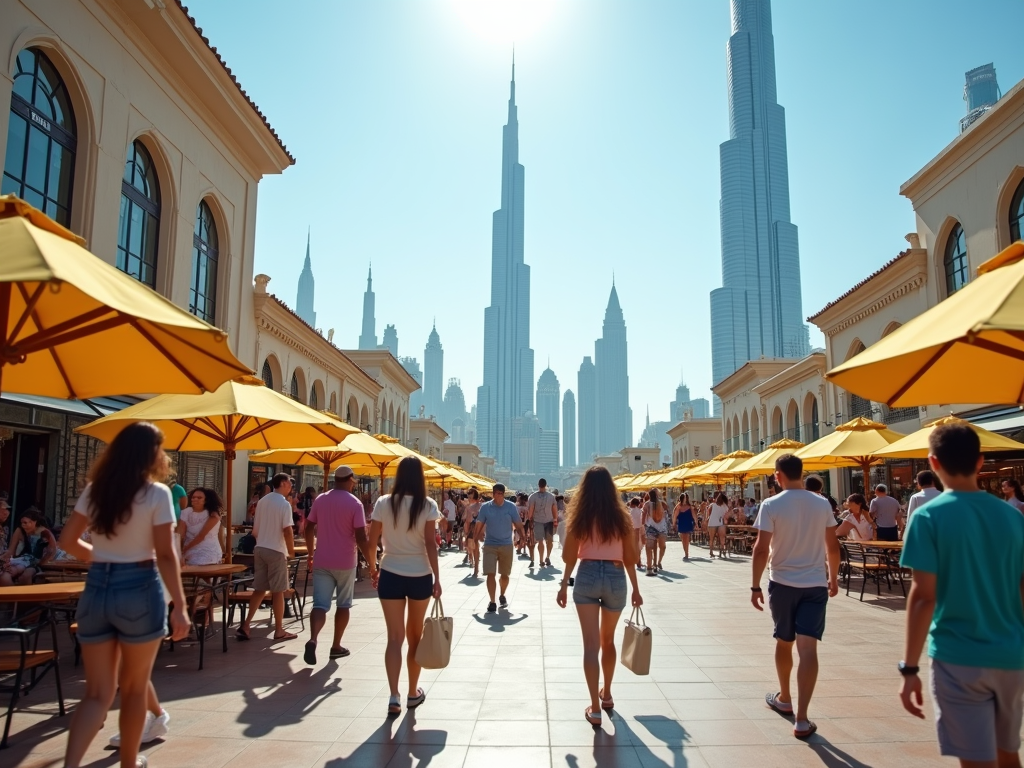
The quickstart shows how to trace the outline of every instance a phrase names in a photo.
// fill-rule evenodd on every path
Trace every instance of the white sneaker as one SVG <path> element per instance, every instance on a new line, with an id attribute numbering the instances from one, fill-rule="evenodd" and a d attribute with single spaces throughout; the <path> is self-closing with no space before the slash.
<path id="1" fill-rule="evenodd" d="M 147 712 L 144 728 L 141 740 L 142 744 L 148 743 L 158 738 L 165 736 L 168 732 L 168 726 L 170 719 L 169 713 L 163 708 L 160 716 L 156 717 L 151 712 Z M 111 746 L 120 747 L 121 743 L 121 737 L 119 732 L 110 738 L 109 743 Z"/>

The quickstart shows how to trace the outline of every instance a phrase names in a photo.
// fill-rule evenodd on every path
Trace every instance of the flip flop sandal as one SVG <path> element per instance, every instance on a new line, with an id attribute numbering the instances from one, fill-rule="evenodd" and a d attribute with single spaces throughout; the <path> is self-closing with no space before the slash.
<path id="1" fill-rule="evenodd" d="M 345 648 L 341 648 L 337 650 L 331 649 L 329 656 L 330 659 L 336 659 L 346 657 L 350 655 L 350 650 Z"/>
<path id="2" fill-rule="evenodd" d="M 298 636 L 292 633 L 287 632 L 280 636 L 275 635 L 273 638 L 274 641 L 283 641 L 287 640 L 296 639 Z"/>
<path id="3" fill-rule="evenodd" d="M 417 695 L 414 697 L 407 697 L 407 703 L 406 705 L 407 709 L 413 709 L 424 703 L 426 696 L 425 691 L 421 688 L 417 688 Z"/>
<path id="4" fill-rule="evenodd" d="M 793 733 L 795 738 L 802 739 L 806 739 L 816 732 L 817 728 L 816 724 L 811 721 L 806 721 L 806 728 L 796 728 L 795 726 Z M 800 723 L 796 724 L 800 726 Z"/>
<path id="5" fill-rule="evenodd" d="M 592 711 L 592 707 L 588 706 L 585 710 L 585 719 L 591 726 L 600 727 L 602 722 L 602 716 L 600 712 L 595 713 Z"/>
<path id="6" fill-rule="evenodd" d="M 250 637 L 248 633 L 244 632 L 240 629 L 236 631 L 236 640 L 241 641 L 249 641 Z"/>
<path id="7" fill-rule="evenodd" d="M 312 642 L 307 642 L 304 647 L 304 653 L 303 658 L 306 664 L 311 665 L 316 665 L 316 644 Z"/>
<path id="8" fill-rule="evenodd" d="M 389 714 L 400 714 L 401 712 L 400 697 L 396 696 L 389 697 L 388 711 Z"/>
<path id="9" fill-rule="evenodd" d="M 610 697 L 606 698 L 604 695 L 604 689 L 602 688 L 599 692 L 599 698 L 601 702 L 601 708 L 606 711 L 610 711 L 614 709 L 614 700 Z"/>
<path id="10" fill-rule="evenodd" d="M 782 715 L 792 715 L 793 711 L 792 704 L 779 701 L 778 700 L 780 693 L 770 693 L 765 696 L 766 705 L 771 709 Z"/>

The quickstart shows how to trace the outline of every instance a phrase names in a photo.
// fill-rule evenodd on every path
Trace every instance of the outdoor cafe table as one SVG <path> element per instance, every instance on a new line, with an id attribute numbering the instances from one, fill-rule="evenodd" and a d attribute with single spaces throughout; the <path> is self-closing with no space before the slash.
<path id="1" fill-rule="evenodd" d="M 866 548 L 902 550 L 904 543 L 903 541 L 858 540 L 849 540 L 850 543 L 854 543 Z"/>
<path id="2" fill-rule="evenodd" d="M 201 580 L 213 582 L 214 591 L 221 591 L 222 617 L 222 651 L 227 653 L 227 610 L 228 606 L 227 591 L 231 583 L 231 576 L 247 569 L 246 564 L 236 563 L 222 563 L 210 565 L 184 565 L 181 570 L 183 580 L 187 578 L 193 578 L 193 584 Z M 223 579 L 220 583 L 216 583 L 216 579 Z"/>
<path id="3" fill-rule="evenodd" d="M 59 583 L 49 583 L 0 587 L 0 603 L 47 602 L 61 602 L 76 599 L 80 596 L 84 588 L 84 582 L 63 582 Z"/>

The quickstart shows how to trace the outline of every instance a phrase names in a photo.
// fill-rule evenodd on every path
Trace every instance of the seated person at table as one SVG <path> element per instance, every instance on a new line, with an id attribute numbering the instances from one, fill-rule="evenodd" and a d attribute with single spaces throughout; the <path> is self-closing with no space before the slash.
<path id="1" fill-rule="evenodd" d="M 222 506 L 220 498 L 214 490 L 205 488 L 195 488 L 189 496 L 190 505 L 181 511 L 180 520 L 177 526 L 177 531 L 182 537 L 182 556 L 185 565 L 207 565 L 220 564 L 222 557 L 222 549 L 219 537 Z"/>
<path id="2" fill-rule="evenodd" d="M 876 540 L 876 526 L 869 514 L 866 499 L 862 494 L 856 493 L 848 496 L 847 503 L 849 513 L 845 519 L 838 527 L 836 533 L 837 537 L 847 537 L 851 540 L 869 541 Z"/>
<path id="3" fill-rule="evenodd" d="M 57 558 L 59 553 L 56 539 L 46 526 L 45 521 L 35 510 L 29 509 L 19 517 L 19 527 L 12 533 L 9 546 L 0 556 L 0 563 L 3 567 L 3 573 L 0 573 L 0 586 L 10 586 L 14 584 L 31 584 L 38 570 L 38 566 Z"/>

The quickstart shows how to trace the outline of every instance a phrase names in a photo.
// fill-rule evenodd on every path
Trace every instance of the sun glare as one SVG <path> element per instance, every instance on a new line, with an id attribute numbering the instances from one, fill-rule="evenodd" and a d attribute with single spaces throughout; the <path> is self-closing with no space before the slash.
<path id="1" fill-rule="evenodd" d="M 490 42 L 511 44 L 517 41 L 525 41 L 542 28 L 554 10 L 556 0 L 450 0 L 459 16 L 470 31 L 477 36 Z"/>

